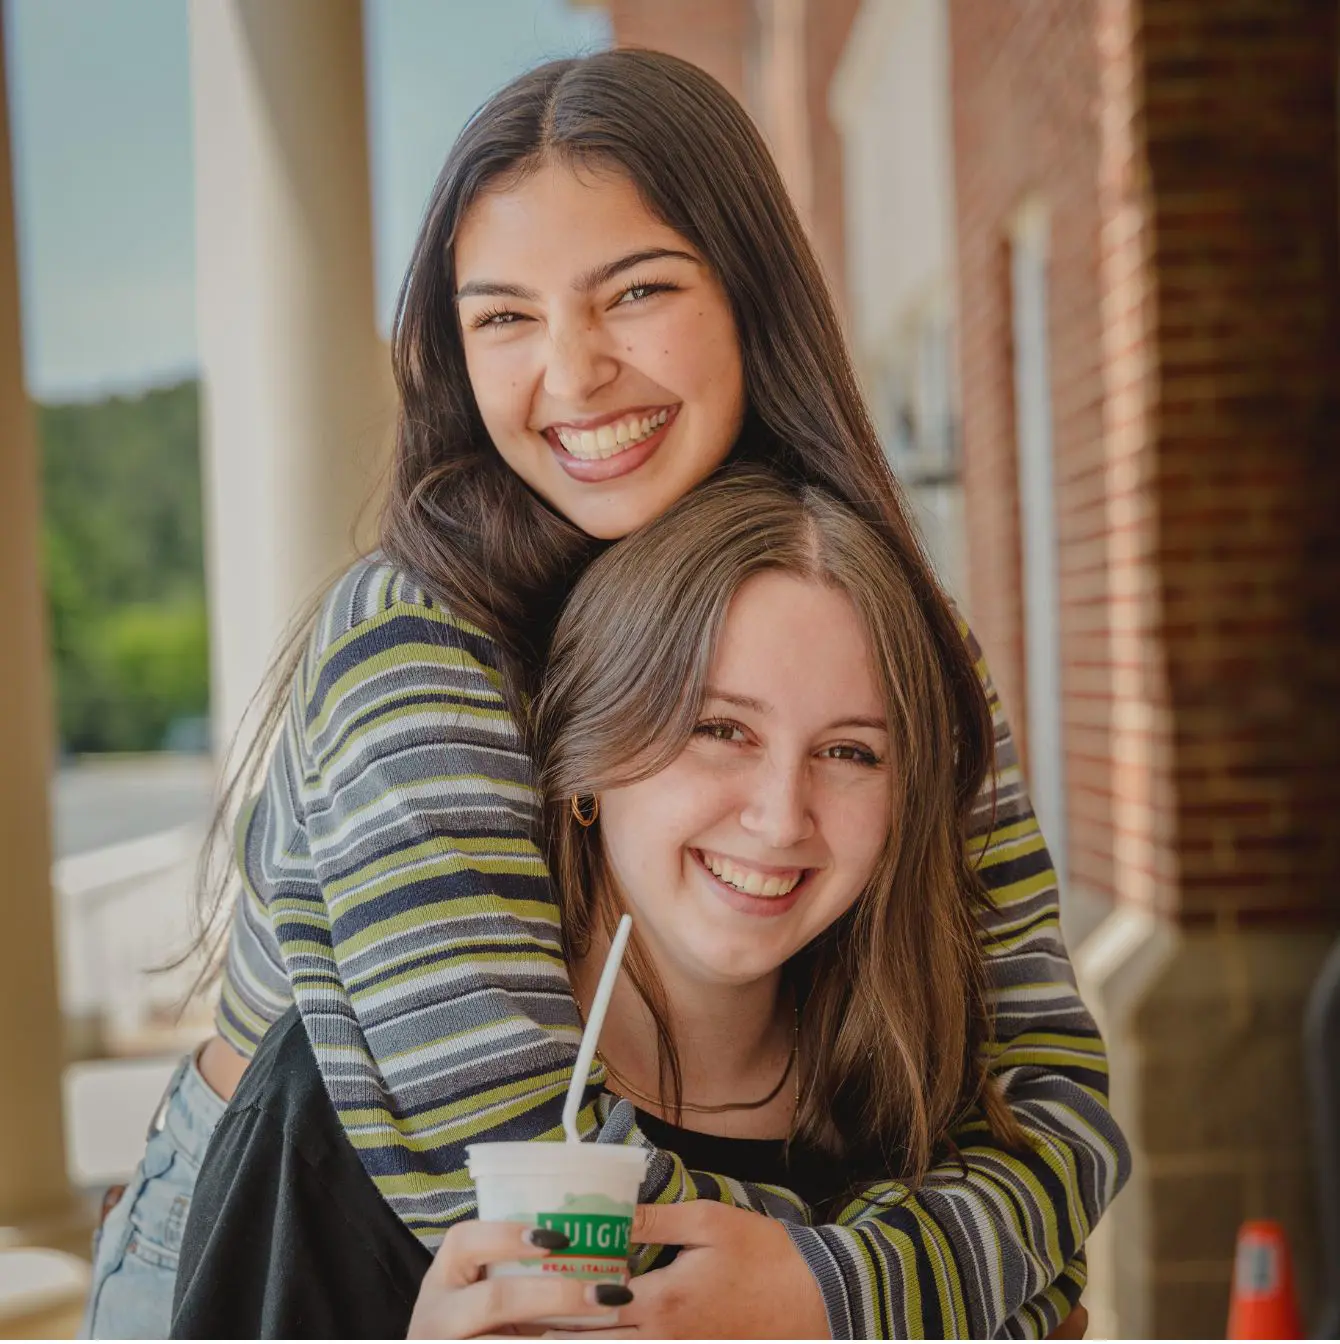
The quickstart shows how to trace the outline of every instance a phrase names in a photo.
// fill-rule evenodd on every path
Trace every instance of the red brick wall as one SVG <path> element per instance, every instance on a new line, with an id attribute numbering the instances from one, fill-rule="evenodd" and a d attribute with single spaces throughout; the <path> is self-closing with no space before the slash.
<path id="1" fill-rule="evenodd" d="M 745 99 L 745 57 L 752 38 L 752 3 L 748 0 L 607 0 L 615 45 L 651 48 L 677 55 L 707 70 L 741 100 Z"/>
<path id="2" fill-rule="evenodd" d="M 1006 242 L 1012 210 L 1034 192 L 1051 206 L 1050 321 L 1072 881 L 1193 921 L 1231 914 L 1252 920 L 1335 914 L 1340 863 L 1340 211 L 1337 196 L 1337 0 L 951 0 L 966 481 L 972 602 L 976 624 L 1026 744 Z"/>
<path id="3" fill-rule="evenodd" d="M 1096 685 L 1090 707 L 1095 715 L 1107 714 L 1110 772 L 1106 794 L 1110 827 L 1110 894 L 1151 909 L 1170 913 L 1177 907 L 1179 871 L 1173 785 L 1173 736 L 1162 631 L 1157 530 L 1155 429 L 1158 414 L 1157 293 L 1151 261 L 1154 234 L 1143 130 L 1144 103 L 1138 25 L 1141 0 L 1099 0 L 1096 8 L 1099 67 L 1099 261 L 1102 344 L 1106 537 L 1105 610 L 1108 645 L 1107 699 Z"/>
<path id="4" fill-rule="evenodd" d="M 1173 716 L 1182 914 L 1191 919 L 1233 909 L 1248 917 L 1340 910 L 1340 390 L 1340 202 L 1337 198 L 1337 5 L 1334 0 L 1240 0 L 1208 7 L 1179 0 L 1145 0 L 1142 32 L 1160 388 L 1156 443 L 1160 578 L 1170 702 Z"/>
<path id="5" fill-rule="evenodd" d="M 756 8 L 750 0 L 608 0 L 615 45 L 651 47 L 688 59 L 714 74 L 747 107 L 769 141 L 841 310 L 845 305 L 845 256 L 841 141 L 828 113 L 828 91 L 860 0 L 783 0 Z"/>
<path id="6" fill-rule="evenodd" d="M 861 0 L 808 0 L 806 20 L 807 82 L 806 94 L 810 123 L 812 199 L 810 209 L 813 243 L 841 307 L 845 307 L 843 292 L 846 286 L 843 166 L 841 138 L 829 115 L 829 90 Z"/>
<path id="7" fill-rule="evenodd" d="M 1065 737 L 1071 879 L 1100 891 L 1112 890 L 1111 747 L 1109 729 L 1112 678 L 1106 612 L 1109 525 L 1105 504 L 1099 304 L 1098 65 L 1094 0 L 949 0 L 960 310 L 960 341 L 969 594 L 975 624 L 1026 754 L 1027 737 L 1008 240 L 1011 215 L 1027 197 L 1040 193 L 1050 213 L 1049 324 L 1058 523 Z"/>

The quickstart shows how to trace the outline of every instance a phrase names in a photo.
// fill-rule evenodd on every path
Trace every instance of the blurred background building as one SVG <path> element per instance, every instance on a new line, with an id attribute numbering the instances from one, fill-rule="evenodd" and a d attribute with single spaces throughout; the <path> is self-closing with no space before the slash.
<path id="1" fill-rule="evenodd" d="M 1222 1333 L 1236 1228 L 1245 1217 L 1279 1217 L 1291 1233 L 1307 1307 L 1338 1286 L 1325 1276 L 1317 1143 L 1303 1047 L 1304 1006 L 1340 923 L 1340 0 L 515 0 L 487 5 L 341 0 L 192 0 L 155 9 L 181 39 L 168 53 L 192 129 L 173 142 L 195 220 L 177 379 L 116 373 L 94 405 L 23 369 L 46 360 L 34 273 L 43 242 L 36 164 L 44 85 L 32 73 L 44 41 L 86 60 L 95 15 L 153 16 L 144 0 L 41 0 L 8 0 L 6 38 L 15 161 L 0 158 L 0 582 L 12 618 L 0 667 L 0 819 L 7 858 L 0 914 L 0 1221 L 13 1245 L 77 1246 L 91 1193 L 131 1163 L 175 1050 L 205 1030 L 201 1009 L 179 1022 L 172 1011 L 191 971 L 146 975 L 187 939 L 191 870 L 216 766 L 193 746 L 227 743 L 292 612 L 365 538 L 393 410 L 384 341 L 390 302 L 430 180 L 464 116 L 496 85 L 541 57 L 616 43 L 667 49 L 706 67 L 744 100 L 772 145 L 840 302 L 874 413 L 941 573 L 980 635 L 1010 713 L 1062 882 L 1063 919 L 1082 988 L 1108 1036 L 1116 1108 L 1136 1151 L 1135 1176 L 1092 1242 L 1089 1304 L 1095 1334 L 1173 1337 Z M 77 1297 L 78 1269 L 10 1254 L 10 1279 L 27 1283 L 11 1318 Z M 118 312 L 161 333 L 180 318 L 137 311 L 132 289 Z M 88 193 L 70 178 L 60 204 L 71 214 Z"/>

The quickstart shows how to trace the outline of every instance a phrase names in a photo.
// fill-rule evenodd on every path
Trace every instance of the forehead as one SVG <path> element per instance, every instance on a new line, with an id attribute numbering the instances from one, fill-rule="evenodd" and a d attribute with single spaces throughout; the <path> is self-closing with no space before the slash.
<path id="1" fill-rule="evenodd" d="M 454 256 L 458 284 L 485 278 L 524 283 L 526 279 L 564 283 L 587 270 L 635 248 L 672 247 L 693 251 L 684 239 L 649 210 L 630 178 L 615 169 L 547 162 L 515 182 L 485 191 L 466 212 L 457 233 Z"/>
<path id="2" fill-rule="evenodd" d="M 749 578 L 732 598 L 712 660 L 709 682 L 717 690 L 761 700 L 779 714 L 801 721 L 830 722 L 844 715 L 882 716 L 884 701 L 865 626 L 849 596 L 840 588 L 779 571 L 768 571 Z"/>

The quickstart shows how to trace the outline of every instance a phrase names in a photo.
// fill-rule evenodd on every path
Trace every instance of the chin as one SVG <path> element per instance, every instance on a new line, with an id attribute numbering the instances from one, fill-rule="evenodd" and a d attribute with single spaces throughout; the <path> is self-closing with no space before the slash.
<path id="1" fill-rule="evenodd" d="M 695 964 L 698 977 L 707 983 L 736 987 L 750 984 L 773 974 L 784 964 L 785 959 L 759 958 L 757 948 L 751 948 L 748 953 L 733 957 L 723 956 L 721 949 L 716 949 L 714 955 L 693 958 L 691 964 Z"/>
<path id="2" fill-rule="evenodd" d="M 549 506 L 592 539 L 604 541 L 620 540 L 661 515 L 672 501 L 644 500 L 635 495 L 621 497 L 617 495 L 594 508 L 592 502 L 579 496 L 574 498 L 556 493 L 545 497 Z"/>
<path id="3" fill-rule="evenodd" d="M 622 539 L 657 517 L 659 513 L 649 513 L 644 517 L 639 513 L 635 513 L 631 518 L 625 515 L 615 519 L 586 519 L 570 514 L 566 515 L 583 533 L 595 540 L 612 542 Z"/>

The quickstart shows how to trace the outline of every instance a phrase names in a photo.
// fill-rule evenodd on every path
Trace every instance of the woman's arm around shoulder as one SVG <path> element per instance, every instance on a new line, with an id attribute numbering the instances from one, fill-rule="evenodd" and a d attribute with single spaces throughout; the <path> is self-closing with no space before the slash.
<path id="1" fill-rule="evenodd" d="M 343 1127 L 387 1202 L 427 1245 L 474 1208 L 463 1149 L 476 1139 L 534 1139 L 555 1132 L 581 1027 L 561 954 L 557 910 L 532 832 L 536 803 L 528 757 L 504 698 L 497 650 L 483 632 L 458 619 L 399 569 L 369 560 L 351 570 L 327 596 L 294 684 L 262 800 L 242 842 L 247 885 L 260 892 L 320 1069 Z"/>

